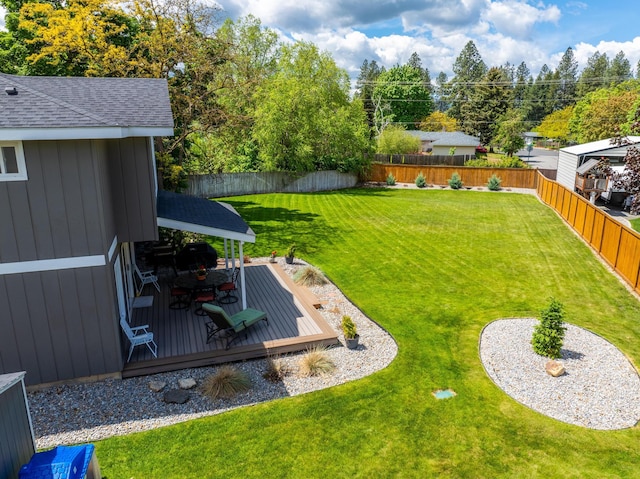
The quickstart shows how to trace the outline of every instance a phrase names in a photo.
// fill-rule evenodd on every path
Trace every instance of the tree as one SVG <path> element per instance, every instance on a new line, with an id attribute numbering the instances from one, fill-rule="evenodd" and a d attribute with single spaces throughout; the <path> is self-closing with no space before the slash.
<path id="1" fill-rule="evenodd" d="M 383 133 L 379 136 L 376 150 L 378 153 L 389 154 L 402 154 L 419 153 L 421 150 L 421 140 L 417 137 L 409 133 L 400 126 L 392 125 L 385 129 Z"/>
<path id="2" fill-rule="evenodd" d="M 514 107 L 520 109 L 524 107 L 526 97 L 527 87 L 531 78 L 531 74 L 529 69 L 523 61 L 517 68 L 515 74 L 515 83 L 513 93 Z"/>
<path id="3" fill-rule="evenodd" d="M 448 110 L 451 104 L 446 100 L 450 95 L 448 80 L 446 73 L 440 72 L 436 79 L 436 87 L 434 91 L 434 109 L 441 112 L 444 112 Z"/>
<path id="4" fill-rule="evenodd" d="M 453 71 L 455 75 L 450 84 L 450 94 L 447 100 L 451 105 L 448 111 L 449 115 L 461 122 L 464 120 L 464 113 L 465 105 L 469 102 L 476 84 L 483 78 L 487 71 L 486 65 L 482 59 L 473 41 L 469 41 L 456 59 L 453 66 Z"/>
<path id="5" fill-rule="evenodd" d="M 366 112 L 369 125 L 373 127 L 375 123 L 375 115 L 376 107 L 373 98 L 373 92 L 376 80 L 380 74 L 384 71 L 384 67 L 380 67 L 374 59 L 370 62 L 365 59 L 360 69 L 360 73 L 356 82 L 355 91 L 355 97 L 361 99 L 363 103 Z"/>
<path id="6" fill-rule="evenodd" d="M 632 75 L 630 63 L 628 59 L 626 59 L 624 52 L 620 51 L 611 62 L 606 75 L 608 84 L 612 86 L 619 84 L 631 79 Z"/>
<path id="7" fill-rule="evenodd" d="M 558 140 L 565 145 L 571 136 L 570 134 L 569 123 L 572 116 L 574 107 L 572 106 L 568 106 L 561 110 L 555 111 L 546 116 L 536 130 L 538 133 L 547 138 L 552 138 Z"/>
<path id="8" fill-rule="evenodd" d="M 570 47 L 565 51 L 556 71 L 559 82 L 556 91 L 556 99 L 554 107 L 555 110 L 559 110 L 576 103 L 577 77 L 578 63 L 574 56 L 572 48 Z"/>
<path id="9" fill-rule="evenodd" d="M 432 101 L 429 89 L 424 82 L 423 70 L 407 64 L 408 65 L 396 66 L 380 74 L 377 79 L 373 94 L 374 101 L 380 101 L 389 104 L 393 121 L 406 127 L 413 128 L 425 117 L 432 112 Z"/>
<path id="10" fill-rule="evenodd" d="M 458 127 L 456 119 L 450 117 L 445 113 L 438 111 L 434 111 L 420 123 L 419 129 L 423 131 L 443 131 L 452 132 L 457 131 Z"/>
<path id="11" fill-rule="evenodd" d="M 587 66 L 583 69 L 578 82 L 578 95 L 581 99 L 588 93 L 606 86 L 607 73 L 609 66 L 608 56 L 597 51 L 587 59 Z"/>
<path id="12" fill-rule="evenodd" d="M 278 71 L 273 75 L 258 89 L 253 136 L 259 149 L 259 156 L 265 170 L 312 171 L 322 165 L 335 167 L 338 163 L 361 161 L 369 146 L 369 130 L 361 100 L 349 101 L 349 79 L 346 72 L 338 67 L 328 53 L 319 51 L 315 45 L 299 41 L 292 45 L 283 46 L 278 62 Z"/>
<path id="13" fill-rule="evenodd" d="M 522 135 L 524 131 L 524 125 L 520 114 L 515 110 L 511 109 L 501 118 L 495 135 L 494 141 L 508 157 L 512 157 L 514 153 L 523 148 L 525 143 Z"/>
<path id="14" fill-rule="evenodd" d="M 585 142 L 594 141 L 611 137 L 627 122 L 635 103 L 640 95 L 640 85 L 636 79 L 611 88 L 603 88 L 588 94 L 575 106 L 570 122 L 570 130 L 579 142 Z"/>
<path id="15" fill-rule="evenodd" d="M 511 105 L 511 87 L 503 69 L 493 67 L 487 73 L 480 83 L 475 88 L 471 96 L 461 110 L 463 117 L 460 128 L 466 133 L 478 136 L 482 144 L 491 145 L 495 132 L 495 126 L 499 118 L 503 116 Z"/>
<path id="16" fill-rule="evenodd" d="M 531 124 L 538 124 L 548 115 L 554 110 L 554 87 L 555 75 L 545 63 L 541 69 L 534 82 L 528 90 L 525 102 L 527 105 L 524 110 L 526 114 L 525 121 Z"/>
<path id="17" fill-rule="evenodd" d="M 633 197 L 630 208 L 630 213 L 636 215 L 640 214 L 640 150 L 625 136 L 619 134 L 614 137 L 613 142 L 614 146 L 627 146 L 627 152 L 624 159 L 625 166 L 623 172 L 613 176 L 614 187 L 625 191 Z M 635 109 L 630 127 L 629 128 L 630 134 L 636 135 L 640 134 L 640 104 L 637 104 Z"/>
<path id="18" fill-rule="evenodd" d="M 559 358 L 564 339 L 566 328 L 564 325 L 564 306 L 552 297 L 549 304 L 541 313 L 540 318 L 540 323 L 535 327 L 532 339 L 533 350 L 538 354 L 553 359 Z"/>

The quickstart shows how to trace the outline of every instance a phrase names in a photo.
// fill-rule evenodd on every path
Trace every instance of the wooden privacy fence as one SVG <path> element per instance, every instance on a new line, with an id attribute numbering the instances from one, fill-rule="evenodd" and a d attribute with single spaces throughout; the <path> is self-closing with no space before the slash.
<path id="1" fill-rule="evenodd" d="M 540 199 L 560 214 L 565 221 L 622 277 L 634 288 L 636 292 L 640 293 L 640 234 L 620 223 L 579 195 L 569 190 L 563 186 L 540 175 L 538 179 L 537 193 Z"/>
<path id="2" fill-rule="evenodd" d="M 521 188 L 536 189 L 538 176 L 535 169 L 506 168 L 472 167 L 437 166 L 401 165 L 380 164 L 376 163 L 372 165 L 371 181 L 380 182 L 385 182 L 389 174 L 393 175 L 397 182 L 406 183 L 414 183 L 417 176 L 422 172 L 427 184 L 446 185 L 453 174 L 457 172 L 460 176 L 465 186 L 486 186 L 490 177 L 494 174 L 502 180 L 501 186 L 505 188 Z"/>

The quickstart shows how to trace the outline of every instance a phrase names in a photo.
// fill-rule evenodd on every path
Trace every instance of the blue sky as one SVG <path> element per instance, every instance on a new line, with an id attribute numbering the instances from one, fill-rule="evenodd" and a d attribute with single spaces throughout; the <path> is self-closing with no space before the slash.
<path id="1" fill-rule="evenodd" d="M 352 77 L 356 78 L 363 60 L 375 60 L 386 67 L 405 62 L 415 50 L 434 79 L 441 70 L 450 75 L 453 62 L 468 41 L 473 40 L 485 62 L 492 67 L 508 62 L 517 65 L 524 61 L 535 76 L 544 63 L 554 70 L 567 47 L 572 48 L 581 70 L 594 52 L 606 53 L 611 60 L 622 49 L 634 70 L 640 57 L 640 28 L 637 24 L 637 2 L 629 0 L 547 2 L 519 0 L 233 0 L 216 0 L 231 18 L 252 14 L 261 19 L 263 25 L 275 29 L 286 39 L 311 41 L 332 54 L 338 65 L 348 70 Z"/>

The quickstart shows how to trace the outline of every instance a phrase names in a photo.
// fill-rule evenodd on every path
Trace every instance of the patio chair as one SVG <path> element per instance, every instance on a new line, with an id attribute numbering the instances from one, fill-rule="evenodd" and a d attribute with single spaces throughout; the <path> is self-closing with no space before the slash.
<path id="1" fill-rule="evenodd" d="M 213 303 L 216 299 L 215 289 L 213 287 L 209 288 L 203 289 L 197 291 L 194 296 L 194 302 L 196 306 L 194 312 L 194 314 L 201 316 L 205 316 L 206 314 L 202 307 L 204 303 Z"/>
<path id="2" fill-rule="evenodd" d="M 136 263 L 134 267 L 138 280 L 136 283 L 136 294 L 139 296 L 143 289 L 146 284 L 153 284 L 160 293 L 160 287 L 158 281 L 158 277 L 151 271 L 147 271 L 141 272 Z M 138 286 L 138 282 L 141 284 Z"/>
<path id="3" fill-rule="evenodd" d="M 248 335 L 246 331 L 249 327 L 263 319 L 268 325 L 268 321 L 266 313 L 252 308 L 248 308 L 235 314 L 230 316 L 220 307 L 207 303 L 202 303 L 202 310 L 208 315 L 211 321 L 205 323 L 207 334 L 207 344 L 216 337 L 227 339 L 225 347 L 228 350 L 231 344 L 238 337 L 240 332 L 245 330 L 245 339 Z"/>
<path id="4" fill-rule="evenodd" d="M 136 346 L 143 345 L 147 346 L 155 358 L 157 358 L 157 345 L 153 339 L 153 333 L 148 331 L 148 325 L 132 327 L 128 324 L 125 318 L 120 318 L 120 324 L 130 342 L 130 347 L 127 362 L 129 362 L 133 351 Z"/>
<path id="5" fill-rule="evenodd" d="M 170 295 L 172 299 L 169 305 L 169 309 L 187 309 L 190 307 L 192 294 L 191 290 L 174 285 L 170 291 Z"/>
<path id="6" fill-rule="evenodd" d="M 230 281 L 221 284 L 217 286 L 218 291 L 226 294 L 218 300 L 219 303 L 228 304 L 238 302 L 238 297 L 231 293 L 237 290 L 237 283 L 238 277 L 240 270 L 239 268 L 235 268 Z"/>

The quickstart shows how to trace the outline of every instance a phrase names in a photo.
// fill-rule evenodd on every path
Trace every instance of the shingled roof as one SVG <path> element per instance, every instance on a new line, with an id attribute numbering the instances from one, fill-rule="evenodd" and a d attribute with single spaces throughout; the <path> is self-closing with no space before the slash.
<path id="1" fill-rule="evenodd" d="M 471 146 L 475 147 L 479 145 L 479 139 L 461 132 L 429 132 L 417 130 L 410 130 L 409 133 L 417 137 L 422 141 L 430 141 L 435 146 Z"/>
<path id="2" fill-rule="evenodd" d="M 131 136 L 165 136 L 173 134 L 173 120 L 169 98 L 167 83 L 165 79 L 127 78 L 47 77 L 9 75 L 0 73 L 0 140 L 95 138 L 119 138 Z"/>

